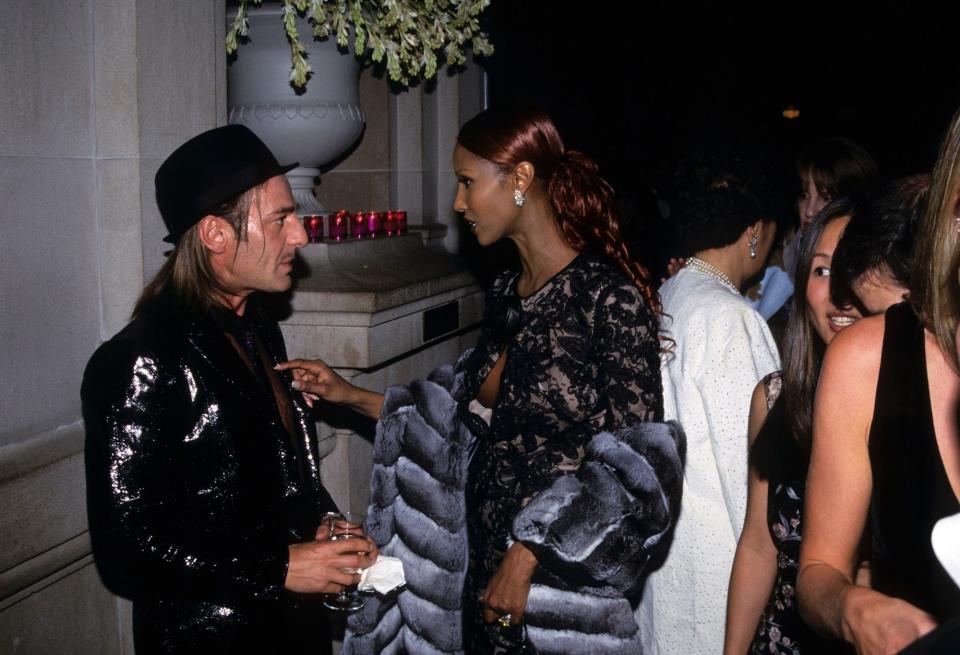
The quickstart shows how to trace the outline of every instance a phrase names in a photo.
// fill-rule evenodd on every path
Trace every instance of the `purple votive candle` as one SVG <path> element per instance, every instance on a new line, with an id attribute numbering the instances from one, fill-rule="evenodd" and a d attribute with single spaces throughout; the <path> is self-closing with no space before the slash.
<path id="1" fill-rule="evenodd" d="M 323 238 L 323 224 L 322 217 L 318 215 L 308 215 L 303 217 L 304 227 L 308 237 L 308 241 L 312 243 L 322 242 Z"/>
<path id="2" fill-rule="evenodd" d="M 360 239 L 367 235 L 368 231 L 367 226 L 367 219 L 366 214 L 362 212 L 354 213 L 351 219 L 350 230 L 350 234 L 352 238 Z"/>
<path id="3" fill-rule="evenodd" d="M 382 231 L 382 224 L 383 212 L 371 211 L 366 214 L 367 226 L 367 230 L 370 237 L 374 237 Z"/>
<path id="4" fill-rule="evenodd" d="M 329 238 L 336 241 L 340 241 L 347 237 L 349 228 L 349 214 L 344 209 L 334 214 L 328 215 L 328 228 L 327 233 Z"/>

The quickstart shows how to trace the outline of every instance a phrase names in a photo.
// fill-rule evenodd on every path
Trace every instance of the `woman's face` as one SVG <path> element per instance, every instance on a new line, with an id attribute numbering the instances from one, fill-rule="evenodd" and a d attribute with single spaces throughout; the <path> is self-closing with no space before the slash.
<path id="1" fill-rule="evenodd" d="M 511 234 L 520 211 L 513 201 L 514 189 L 509 179 L 493 163 L 475 155 L 458 144 L 455 148 L 453 156 L 454 171 L 457 177 L 458 184 L 453 206 L 454 210 L 462 214 L 481 246 L 490 245 L 504 236 Z"/>
<path id="2" fill-rule="evenodd" d="M 801 229 L 805 229 L 813 220 L 816 216 L 833 198 L 826 195 L 821 195 L 814 182 L 812 176 L 809 172 L 802 177 L 802 190 L 797 202 L 797 206 Z"/>
<path id="3" fill-rule="evenodd" d="M 849 215 L 832 220 L 825 228 L 816 244 L 808 278 L 806 296 L 807 317 L 815 331 L 825 344 L 828 344 L 837 333 L 862 316 L 855 308 L 838 309 L 830 300 L 830 269 L 835 248 L 849 220 Z"/>

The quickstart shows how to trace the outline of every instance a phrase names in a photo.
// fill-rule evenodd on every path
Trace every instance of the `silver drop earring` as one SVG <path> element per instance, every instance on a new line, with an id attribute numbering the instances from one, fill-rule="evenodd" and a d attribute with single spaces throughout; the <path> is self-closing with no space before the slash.
<path id="1" fill-rule="evenodd" d="M 757 251 L 756 247 L 758 243 L 758 235 L 753 232 L 748 243 L 749 255 L 751 259 L 755 259 L 757 256 Z"/>
<path id="2" fill-rule="evenodd" d="M 514 191 L 513 199 L 515 204 L 518 208 L 523 206 L 525 202 L 525 198 L 518 186 Z"/>

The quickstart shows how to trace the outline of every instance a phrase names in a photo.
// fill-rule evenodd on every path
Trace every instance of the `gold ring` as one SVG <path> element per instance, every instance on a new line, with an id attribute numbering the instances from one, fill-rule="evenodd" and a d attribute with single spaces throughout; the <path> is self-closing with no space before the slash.
<path id="1" fill-rule="evenodd" d="M 508 628 L 510 627 L 512 615 L 508 613 L 504 615 L 501 615 L 498 619 L 498 623 L 504 628 Z"/>

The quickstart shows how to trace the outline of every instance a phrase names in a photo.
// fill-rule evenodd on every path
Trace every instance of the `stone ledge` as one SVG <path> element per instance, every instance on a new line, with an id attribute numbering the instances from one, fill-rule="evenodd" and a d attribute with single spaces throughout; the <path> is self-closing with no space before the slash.
<path id="1" fill-rule="evenodd" d="M 93 561 L 88 531 L 73 538 L 0 573 L 0 610 L 7 608 L 28 595 L 41 589 L 72 573 Z"/>
<path id="2" fill-rule="evenodd" d="M 420 234 L 410 233 L 391 237 L 310 244 L 298 251 L 298 256 L 306 265 L 308 276 L 298 281 L 292 302 L 294 312 L 315 311 L 375 313 L 455 289 L 477 285 L 476 279 L 456 256 L 427 249 Z"/>
<path id="3" fill-rule="evenodd" d="M 281 322 L 289 353 L 294 356 L 322 359 L 333 367 L 367 371 L 469 330 L 482 319 L 484 295 L 476 279 L 456 256 L 427 248 L 422 232 L 402 235 L 311 244 L 298 250 L 298 256 L 306 265 L 308 275 L 300 280 L 290 299 L 291 314 Z M 439 309 L 455 303 L 457 308 Z"/>
<path id="4" fill-rule="evenodd" d="M 83 451 L 85 434 L 82 420 L 45 432 L 32 435 L 21 440 L 0 446 L 0 483 L 19 477 L 38 469 Z"/>
<path id="5" fill-rule="evenodd" d="M 474 296 L 480 296 L 482 303 L 483 293 L 477 284 L 467 284 L 434 294 L 420 296 L 417 292 L 424 288 L 410 289 L 410 301 L 377 311 L 324 309 L 306 308 L 312 306 L 321 305 L 329 300 L 328 295 L 309 291 L 301 291 L 296 294 L 292 303 L 293 313 L 280 323 L 285 326 L 334 326 L 372 328 L 414 314 L 418 314 L 429 308 Z"/>
<path id="6" fill-rule="evenodd" d="M 358 315 L 351 321 L 344 320 L 352 317 L 333 312 L 296 312 L 281 325 L 289 355 L 296 357 L 319 358 L 331 366 L 366 371 L 402 356 L 454 337 L 478 324 L 483 316 L 484 295 L 477 287 L 473 286 L 424 299 L 430 302 L 418 302 L 394 308 L 380 314 Z M 458 324 L 454 329 L 433 339 L 426 339 L 423 330 L 423 311 L 452 302 L 458 303 Z"/>

